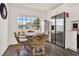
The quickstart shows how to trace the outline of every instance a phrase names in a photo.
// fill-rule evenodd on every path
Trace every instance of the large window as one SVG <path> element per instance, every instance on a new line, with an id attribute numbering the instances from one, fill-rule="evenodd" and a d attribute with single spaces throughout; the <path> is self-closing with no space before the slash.
<path id="1" fill-rule="evenodd" d="M 31 17 L 23 16 L 19 16 L 21 17 L 17 17 L 18 29 L 28 29 L 35 30 L 39 30 L 39 18 L 35 17 Z"/>

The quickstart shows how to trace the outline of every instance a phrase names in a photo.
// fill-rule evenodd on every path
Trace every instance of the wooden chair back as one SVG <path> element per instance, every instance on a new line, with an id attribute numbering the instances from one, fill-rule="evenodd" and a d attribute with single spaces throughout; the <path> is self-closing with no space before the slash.
<path id="1" fill-rule="evenodd" d="M 43 46 L 45 43 L 47 39 L 47 35 L 43 34 L 39 35 L 38 35 L 33 38 L 33 45 L 38 46 Z"/>
<path id="2" fill-rule="evenodd" d="M 17 42 L 20 43 L 19 37 L 18 36 L 16 32 L 14 32 L 14 36 L 15 36 Z"/>

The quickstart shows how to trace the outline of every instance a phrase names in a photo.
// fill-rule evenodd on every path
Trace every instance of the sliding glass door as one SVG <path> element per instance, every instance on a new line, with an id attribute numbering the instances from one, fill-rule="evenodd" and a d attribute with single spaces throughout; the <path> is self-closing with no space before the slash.
<path id="1" fill-rule="evenodd" d="M 64 13 L 57 15 L 56 18 L 56 44 L 60 46 L 64 47 L 64 42 L 65 44 L 64 39 Z"/>
<path id="2" fill-rule="evenodd" d="M 51 42 L 56 44 L 62 47 L 65 47 L 65 37 L 64 39 L 65 35 L 65 22 L 64 13 L 60 13 L 62 14 L 57 15 L 53 17 L 52 18 L 52 22 L 51 27 L 52 31 L 51 29 Z M 54 29 L 52 29 L 52 27 L 53 25 L 54 27 Z"/>

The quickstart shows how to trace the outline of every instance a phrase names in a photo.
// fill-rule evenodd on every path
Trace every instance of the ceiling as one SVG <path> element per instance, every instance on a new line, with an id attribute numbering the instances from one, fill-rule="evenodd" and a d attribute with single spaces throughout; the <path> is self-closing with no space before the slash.
<path id="1" fill-rule="evenodd" d="M 18 6 L 26 8 L 30 8 L 35 10 L 46 11 L 50 11 L 56 8 L 62 4 L 63 3 L 10 3 L 10 5 Z"/>

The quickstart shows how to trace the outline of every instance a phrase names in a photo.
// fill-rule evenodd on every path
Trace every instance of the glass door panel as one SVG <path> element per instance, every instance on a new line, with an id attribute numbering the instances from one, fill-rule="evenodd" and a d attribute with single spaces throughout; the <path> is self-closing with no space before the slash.
<path id="1" fill-rule="evenodd" d="M 56 44 L 60 46 L 64 47 L 64 13 L 57 15 L 56 18 Z"/>

